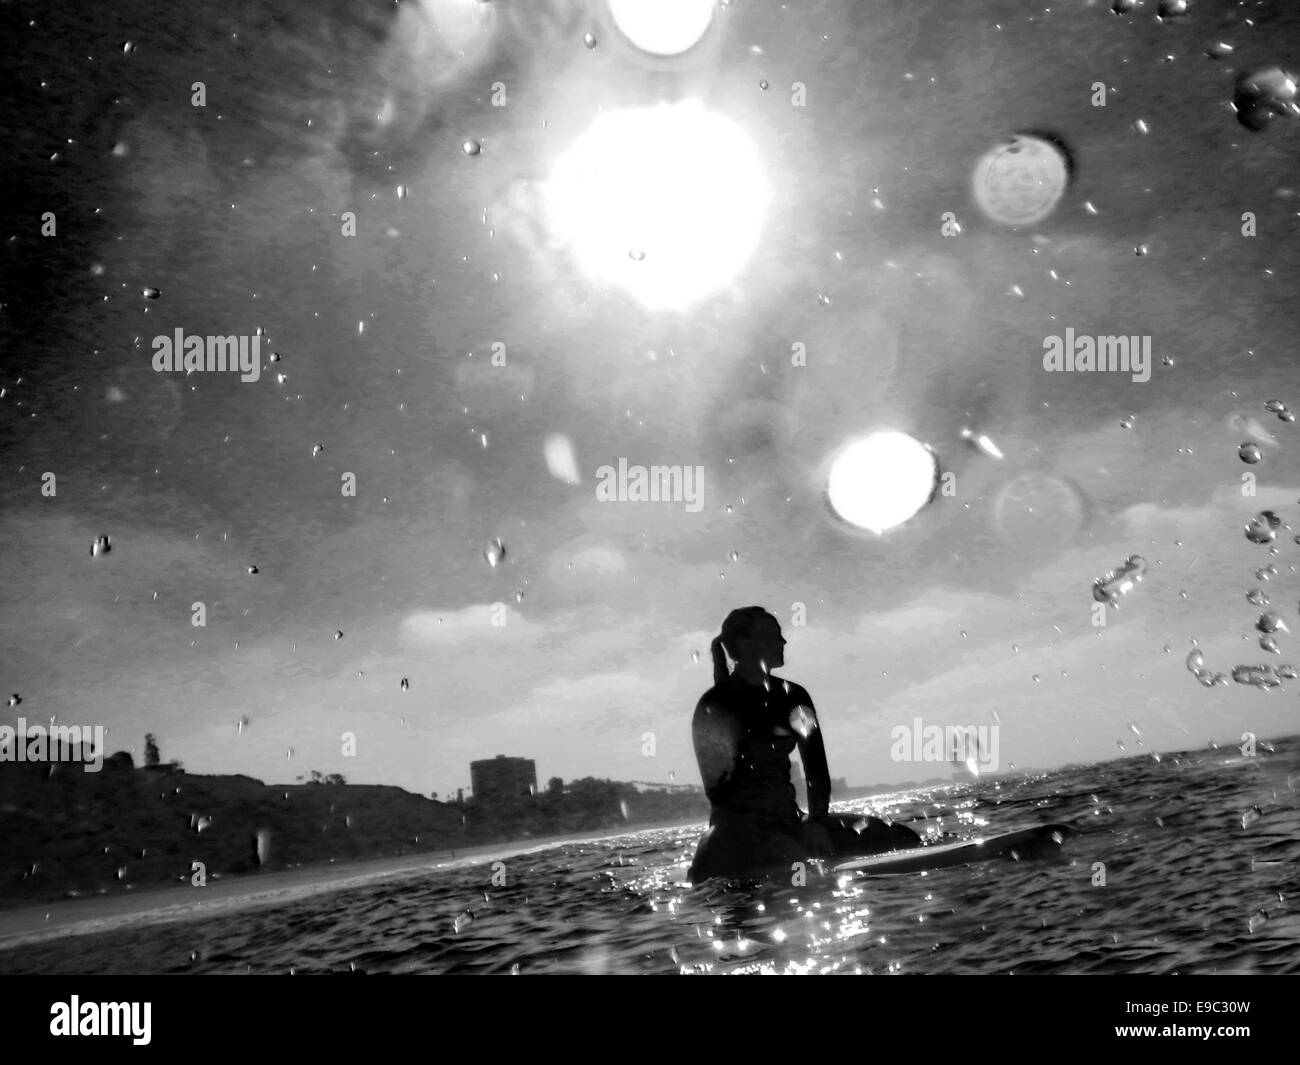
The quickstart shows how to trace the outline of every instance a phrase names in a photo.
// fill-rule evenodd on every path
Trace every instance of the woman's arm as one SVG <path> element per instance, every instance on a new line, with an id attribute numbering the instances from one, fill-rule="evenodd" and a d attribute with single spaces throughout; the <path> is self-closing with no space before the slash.
<path id="1" fill-rule="evenodd" d="M 810 820 L 823 820 L 828 816 L 830 796 L 830 778 L 822 731 L 812 702 L 806 691 L 800 690 L 801 700 L 795 712 L 802 721 L 792 721 L 799 736 L 798 744 L 806 781 Z M 799 710 L 807 711 L 799 715 Z"/>
<path id="2" fill-rule="evenodd" d="M 706 795 L 713 806 L 725 802 L 729 791 L 730 778 L 735 766 L 741 733 L 739 723 L 731 712 L 724 707 L 701 700 L 696 709 L 693 721 L 693 742 Z"/>

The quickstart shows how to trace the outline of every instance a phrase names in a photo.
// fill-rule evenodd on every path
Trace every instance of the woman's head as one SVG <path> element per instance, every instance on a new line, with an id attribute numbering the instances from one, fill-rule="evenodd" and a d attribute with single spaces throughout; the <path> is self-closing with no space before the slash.
<path id="1" fill-rule="evenodd" d="M 757 605 L 733 610 L 724 620 L 720 633 L 711 643 L 715 685 L 728 679 L 727 655 L 735 662 L 737 670 L 750 677 L 756 677 L 784 664 L 783 653 L 785 642 L 778 622 L 772 614 Z"/>

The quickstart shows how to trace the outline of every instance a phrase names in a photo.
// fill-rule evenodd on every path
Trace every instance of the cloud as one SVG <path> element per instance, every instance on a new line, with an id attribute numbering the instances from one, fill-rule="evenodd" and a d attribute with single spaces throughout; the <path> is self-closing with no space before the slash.
<path id="1" fill-rule="evenodd" d="M 459 644 L 474 640 L 494 640 L 515 643 L 530 641 L 543 631 L 543 627 L 526 619 L 521 613 L 501 602 L 492 604 L 475 604 L 455 610 L 421 610 L 408 615 L 401 623 L 402 638 L 408 643 L 423 644 Z"/>

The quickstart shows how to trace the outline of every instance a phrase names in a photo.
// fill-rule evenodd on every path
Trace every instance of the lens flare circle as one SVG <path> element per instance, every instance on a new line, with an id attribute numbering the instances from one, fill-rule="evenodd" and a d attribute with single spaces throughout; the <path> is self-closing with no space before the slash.
<path id="1" fill-rule="evenodd" d="M 832 458 L 827 479 L 827 494 L 831 507 L 847 523 L 879 534 L 904 523 L 916 515 L 933 496 L 938 476 L 938 465 L 935 455 L 917 440 L 901 432 L 886 429 L 849 442 Z"/>
<path id="2" fill-rule="evenodd" d="M 609 0 L 610 14 L 621 33 L 638 49 L 657 56 L 673 56 L 682 54 L 699 42 L 708 30 L 713 20 L 715 0 Z"/>
<path id="3" fill-rule="evenodd" d="M 1061 150 L 1045 139 L 1018 133 L 988 152 L 979 160 L 972 178 L 972 192 L 978 206 L 992 221 L 1011 226 L 1035 224 L 1044 220 L 1054 211 L 1069 183 L 1069 166 Z"/>

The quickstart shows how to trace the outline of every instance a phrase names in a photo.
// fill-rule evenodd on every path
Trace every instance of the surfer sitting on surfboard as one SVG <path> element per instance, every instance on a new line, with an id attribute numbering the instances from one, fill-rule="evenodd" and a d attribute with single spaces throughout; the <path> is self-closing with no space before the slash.
<path id="1" fill-rule="evenodd" d="M 804 687 L 771 674 L 771 669 L 782 666 L 785 641 L 776 618 L 758 606 L 732 610 L 711 645 L 715 684 L 699 701 L 693 719 L 693 740 L 705 790 L 712 806 L 710 826 L 702 838 L 688 876 L 693 884 L 714 876 L 737 877 L 790 869 L 791 864 L 812 858 L 838 860 L 920 845 L 920 838 L 909 829 L 873 818 L 830 815 L 830 778 L 821 729 L 810 697 Z M 798 746 L 808 786 L 808 813 L 799 810 L 790 774 L 790 754 Z M 727 655 L 736 663 L 728 674 Z"/>

